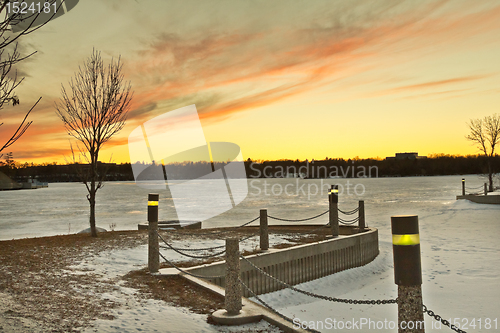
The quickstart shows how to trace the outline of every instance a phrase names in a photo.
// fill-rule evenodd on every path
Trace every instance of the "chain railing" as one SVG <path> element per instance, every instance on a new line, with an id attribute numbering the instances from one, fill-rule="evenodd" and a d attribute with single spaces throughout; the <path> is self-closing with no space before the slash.
<path id="1" fill-rule="evenodd" d="M 186 252 L 214 251 L 214 250 L 221 249 L 225 247 L 225 245 L 214 246 L 210 247 L 198 248 L 177 248 L 170 244 L 158 233 L 158 238 L 162 241 L 164 245 L 160 245 L 158 250 L 159 254 L 167 263 L 185 273 L 190 274 L 186 271 L 182 270 L 166 258 L 159 250 L 160 248 L 163 249 L 172 250 L 177 253 L 183 256 L 194 259 L 209 259 L 217 257 L 223 255 L 226 251 L 225 249 L 221 251 L 214 253 L 201 255 L 191 254 Z M 237 230 L 254 222 L 260 218 L 260 216 L 237 227 L 217 232 L 201 233 L 202 234 L 216 235 Z M 289 221 L 298 222 L 310 220 L 320 217 L 324 215 L 330 211 L 328 209 L 327 211 L 312 217 L 305 219 L 299 219 L 293 220 L 285 219 L 269 216 L 271 218 L 284 221 Z M 319 228 L 299 234 L 313 233 L 329 226 L 329 224 L 320 226 Z M 243 238 L 238 241 L 242 242 L 256 236 L 259 233 L 255 233 L 251 235 Z M 211 277 L 195 276 L 202 278 L 217 278 L 215 277 Z"/>
<path id="2" fill-rule="evenodd" d="M 177 249 L 171 245 L 167 242 L 165 240 L 161 235 L 158 235 L 159 237 L 168 248 L 184 256 L 195 259 L 206 259 L 210 258 L 217 257 L 225 253 L 226 252 L 225 248 L 224 250 L 213 254 L 203 255 L 194 255 L 188 254 L 184 252 Z"/>
<path id="3" fill-rule="evenodd" d="M 190 252 L 207 251 L 211 251 L 215 249 L 224 248 L 225 248 L 225 245 L 219 245 L 221 246 L 217 246 L 202 248 L 174 248 L 177 250 L 185 252 Z M 171 246 L 164 246 L 160 245 L 160 248 L 165 249 L 171 249 Z M 254 236 L 253 234 L 252 237 Z"/>
<path id="4" fill-rule="evenodd" d="M 459 333 L 467 333 L 466 331 L 462 330 L 449 322 L 449 321 L 436 314 L 431 310 L 429 310 L 424 304 L 423 306 L 423 311 L 431 317 L 440 322 L 444 325 L 455 331 Z"/>
<path id="5" fill-rule="evenodd" d="M 339 217 L 338 220 L 343 224 L 347 225 L 351 225 L 356 223 L 359 222 L 359 217 L 357 217 L 353 219 L 349 220 L 345 220 Z"/>
<path id="6" fill-rule="evenodd" d="M 358 212 L 359 211 L 359 207 L 358 207 L 354 209 L 349 211 L 343 211 L 339 208 L 338 207 L 338 211 L 345 215 L 352 215 Z"/>
<path id="7" fill-rule="evenodd" d="M 483 191 L 480 191 L 484 189 L 484 185 L 482 185 L 478 187 L 466 187 L 466 194 L 469 195 L 479 195 L 483 193 Z"/>
<path id="8" fill-rule="evenodd" d="M 477 189 L 481 189 L 485 186 L 483 185 L 479 185 L 481 186 L 474 187 L 470 187 L 466 186 L 466 189 L 473 190 Z"/>
<path id="9" fill-rule="evenodd" d="M 367 300 L 345 299 L 321 295 L 296 288 L 289 284 L 269 274 L 254 264 L 242 255 L 240 253 L 240 258 L 242 259 L 255 269 L 265 276 L 294 291 L 308 296 L 324 300 L 349 304 L 367 304 L 371 305 L 394 304 L 398 302 L 398 299 L 378 300 Z M 264 301 L 239 278 L 239 281 L 243 287 L 247 290 L 249 294 L 259 302 L 281 318 L 291 323 L 294 323 L 292 319 L 284 315 L 274 308 L 271 305 Z M 424 305 L 423 306 L 423 311 L 428 315 L 437 321 L 448 327 L 452 330 L 459 333 L 468 333 L 452 324 L 447 320 L 436 314 Z M 198 275 L 190 272 L 179 267 L 160 253 L 159 254 L 164 261 L 182 273 L 198 278 L 205 279 L 211 279 L 224 278 L 225 275 L 210 276 L 202 275 Z M 319 333 L 318 331 L 308 328 L 304 330 L 315 333 Z"/>
<path id="10" fill-rule="evenodd" d="M 360 206 L 348 211 L 344 211 L 339 208 L 337 208 L 338 212 L 339 212 L 345 215 L 353 215 L 357 213 L 361 213 L 356 217 L 351 219 L 344 219 L 340 217 L 337 217 L 338 221 L 339 222 L 345 225 L 352 225 L 360 222 L 360 215 L 364 213 L 360 212 Z"/>
<path id="11" fill-rule="evenodd" d="M 164 246 L 160 245 L 160 248 L 177 250 L 185 252 L 189 252 L 206 251 L 210 251 L 221 248 L 225 248 L 226 245 L 215 246 L 211 247 L 199 248 L 178 248 L 172 249 L 172 245 Z M 257 233 L 255 233 L 251 235 L 240 239 L 240 242 L 242 242 L 257 236 Z M 166 242 L 165 241 L 164 239 L 160 237 L 162 241 Z"/>
<path id="12" fill-rule="evenodd" d="M 260 268 L 240 254 L 240 258 L 242 259 L 259 272 L 268 278 L 289 289 L 302 294 L 312 297 L 324 300 L 349 304 L 367 304 L 371 305 L 392 304 L 397 304 L 399 299 L 373 300 L 344 299 L 321 295 L 303 290 L 295 287 L 271 275 Z M 423 305 L 423 311 L 427 314 L 451 329 L 459 333 L 467 333 L 466 331 L 462 330 L 449 322 L 449 321 L 436 314 Z M 250 294 L 258 300 L 262 304 L 287 321 L 292 322 L 289 318 L 280 313 L 275 309 L 261 299 L 247 286 L 240 279 L 240 282 Z M 315 332 L 314 330 L 309 330 Z"/>
<path id="13" fill-rule="evenodd" d="M 225 245 L 216 246 L 212 247 L 200 248 L 183 248 L 185 249 L 176 248 L 170 244 L 158 233 L 158 236 L 166 246 L 161 246 L 159 248 L 170 249 L 182 255 L 195 259 L 206 259 L 216 257 L 221 255 L 225 253 L 225 250 L 213 254 L 205 255 L 193 255 L 185 253 L 190 251 L 194 252 L 199 251 L 210 251 L 221 248 L 225 248 Z M 255 234 L 250 235 L 250 236 L 240 239 L 239 242 L 243 242 L 257 235 Z"/>
<path id="14" fill-rule="evenodd" d="M 176 265 L 171 261 L 166 258 L 160 251 L 159 253 L 160 257 L 168 264 L 170 265 L 182 273 L 198 278 L 205 279 L 211 279 L 224 278 L 225 276 L 226 275 L 210 276 L 206 276 L 198 275 L 193 273 L 187 272 L 189 271 L 184 270 Z"/>
<path id="15" fill-rule="evenodd" d="M 269 274 L 254 264 L 242 255 L 239 256 L 253 268 L 268 278 L 273 280 L 287 288 L 294 291 L 311 297 L 334 302 L 338 302 L 348 304 L 367 304 L 371 305 L 394 304 L 398 302 L 398 299 L 374 300 L 367 300 L 345 299 L 321 295 L 303 290 L 295 287 Z M 259 302 L 281 318 L 291 323 L 294 323 L 292 319 L 284 315 L 274 308 L 271 305 L 264 301 L 239 278 L 239 281 L 243 287 L 247 290 L 249 294 Z M 424 305 L 423 306 L 423 311 L 428 315 L 437 321 L 448 327 L 452 330 L 459 333 L 467 333 L 467 332 L 450 323 L 449 321 L 436 314 Z M 210 276 L 202 275 L 198 275 L 187 271 L 179 267 L 160 253 L 159 254 L 164 261 L 182 273 L 198 278 L 205 279 L 211 279 L 224 278 L 225 275 Z M 311 332 L 318 333 L 318 331 L 307 328 L 304 330 Z"/>
<path id="16" fill-rule="evenodd" d="M 234 231 L 246 226 L 258 220 L 260 218 L 259 216 L 239 226 L 233 227 L 228 227 L 227 230 L 223 230 L 214 232 L 209 231 L 207 232 L 199 232 L 196 234 L 201 235 L 217 235 L 226 233 L 230 232 L 234 232 Z"/>
<path id="17" fill-rule="evenodd" d="M 288 219 L 280 218 L 269 215 L 268 214 L 268 218 L 281 221 L 290 222 L 302 222 L 312 220 L 320 217 L 328 213 L 330 211 L 328 210 L 324 212 L 315 216 L 309 218 L 299 219 Z"/>
<path id="18" fill-rule="evenodd" d="M 462 189 L 464 190 L 466 195 L 479 195 L 484 194 L 484 184 L 479 186 L 474 187 L 470 187 L 466 186 L 465 188 Z"/>
<path id="19" fill-rule="evenodd" d="M 284 315 L 275 309 L 270 305 L 259 297 L 240 279 L 239 280 L 240 284 L 247 290 L 249 294 L 257 300 L 263 305 L 269 309 L 274 313 L 283 319 L 293 324 L 295 324 L 292 319 Z M 305 330 L 314 333 L 320 333 L 320 332 L 309 328 L 305 328 Z"/>
<path id="20" fill-rule="evenodd" d="M 271 275 L 260 268 L 254 264 L 246 258 L 240 254 L 240 257 L 252 267 L 265 276 L 273 280 L 279 284 L 289 289 L 297 292 L 311 297 L 329 301 L 350 304 L 368 304 L 372 305 L 389 304 L 393 304 L 397 303 L 397 299 L 381 300 L 365 300 L 345 299 L 332 297 L 324 295 L 320 295 L 297 288 Z"/>

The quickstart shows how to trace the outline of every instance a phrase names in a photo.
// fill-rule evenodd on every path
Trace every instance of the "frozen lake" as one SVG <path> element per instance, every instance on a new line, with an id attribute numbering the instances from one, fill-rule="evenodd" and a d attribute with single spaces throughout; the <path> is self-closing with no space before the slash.
<path id="1" fill-rule="evenodd" d="M 382 233 L 389 224 L 391 215 L 402 214 L 417 214 L 424 220 L 423 229 L 427 226 L 426 219 L 457 205 L 455 198 L 461 191 L 461 176 L 445 176 L 443 177 L 427 177 L 313 180 L 293 179 L 248 179 L 248 194 L 245 200 L 234 208 L 224 213 L 202 222 L 204 227 L 232 226 L 241 224 L 257 217 L 261 208 L 267 208 L 270 215 L 281 217 L 297 218 L 313 216 L 328 209 L 327 200 L 327 192 L 330 184 L 340 184 L 345 190 L 340 194 L 339 207 L 344 210 L 356 207 L 358 200 L 365 200 L 367 223 L 380 228 Z M 89 208 L 84 184 L 74 183 L 51 183 L 49 187 L 35 190 L 0 191 L 0 239 L 7 239 L 44 236 L 72 233 L 88 228 Z M 108 182 L 97 194 L 96 220 L 99 227 L 109 229 L 111 224 L 116 224 L 116 230 L 124 230 L 137 229 L 137 223 L 147 220 L 147 194 L 156 191 L 140 188 L 133 182 Z M 159 209 L 160 220 L 177 219 L 170 194 L 166 191 L 159 191 L 160 196 Z M 482 184 L 483 180 L 476 175 L 467 176 L 467 186 L 474 187 Z M 312 223 L 327 222 L 327 215 Z M 498 208 L 479 206 L 480 211 L 489 210 Z M 212 195 L 208 190 L 206 196 Z"/>
<path id="2" fill-rule="evenodd" d="M 344 185 L 344 192 L 340 195 L 339 208 L 346 211 L 355 208 L 358 200 L 365 200 L 366 220 L 369 226 L 379 228 L 380 255 L 370 264 L 300 285 L 300 288 L 335 297 L 362 299 L 380 299 L 395 298 L 398 292 L 393 278 L 390 220 L 391 215 L 408 214 L 419 216 L 422 259 L 424 304 L 446 319 L 469 325 L 464 329 L 468 332 L 498 332 L 500 313 L 500 205 L 483 205 L 454 199 L 461 191 L 461 176 L 396 178 L 307 180 L 287 179 L 265 179 L 249 180 L 249 193 L 245 200 L 235 208 L 203 222 L 204 227 L 229 226 L 239 225 L 258 216 L 260 208 L 267 208 L 270 215 L 287 218 L 304 218 L 319 214 L 327 209 L 327 190 L 330 184 Z M 0 239 L 7 239 L 62 234 L 79 231 L 88 227 L 88 205 L 83 184 L 50 184 L 49 188 L 35 190 L 0 192 Z M 350 322 L 369 320 L 376 322 L 397 321 L 397 305 L 351 305 L 327 302 L 284 290 L 262 296 L 264 300 L 283 313 L 302 322 L 324 323 L 329 318 Z M 133 183 L 108 183 L 98 194 L 97 225 L 108 229 L 113 222 L 118 230 L 137 229 L 137 223 L 146 220 L 148 190 L 139 188 Z M 172 219 L 176 217 L 171 200 L 166 193 L 160 192 L 160 219 Z M 468 187 L 479 187 L 484 181 L 480 176 L 465 176 Z M 447 328 L 439 329 L 432 325 L 433 320 L 426 315 L 426 332 L 452 332 Z M 200 316 L 196 324 L 185 331 L 211 331 Z M 120 322 L 133 319 L 118 316 L 113 325 Z M 352 330 L 359 332 L 370 332 L 374 330 L 366 327 Z M 327 223 L 325 215 L 312 223 Z M 101 323 L 103 331 L 113 333 L 114 329 L 103 329 L 108 323 Z M 348 180 L 351 185 L 345 190 Z M 326 332 L 335 330 L 319 329 Z M 189 315 L 194 318 L 200 315 Z"/>

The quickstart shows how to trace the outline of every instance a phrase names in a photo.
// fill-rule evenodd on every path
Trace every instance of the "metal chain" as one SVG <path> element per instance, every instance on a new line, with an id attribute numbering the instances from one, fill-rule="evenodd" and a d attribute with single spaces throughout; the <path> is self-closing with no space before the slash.
<path id="1" fill-rule="evenodd" d="M 429 310 L 424 304 L 423 306 L 423 311 L 427 314 L 435 319 L 435 320 L 440 322 L 451 329 L 457 332 L 462 333 L 466 333 L 466 331 L 462 330 L 449 322 L 449 321 L 436 314 L 431 310 Z"/>
<path id="2" fill-rule="evenodd" d="M 221 278 L 225 277 L 225 275 L 213 276 L 204 276 L 191 273 L 182 269 L 169 260 L 164 256 L 163 256 L 161 252 L 159 252 L 159 255 L 170 265 L 181 272 L 186 274 L 197 278 L 208 279 L 214 279 Z"/>
<path id="3" fill-rule="evenodd" d="M 329 212 L 329 210 L 326 211 L 320 214 L 309 218 L 301 219 L 287 219 L 275 217 L 268 215 L 268 218 L 281 221 L 292 222 L 301 222 L 311 220 L 322 216 Z"/>
<path id="4" fill-rule="evenodd" d="M 359 217 L 357 217 L 351 220 L 344 220 L 340 218 L 337 219 L 341 222 L 341 223 L 346 224 L 348 225 L 353 224 L 359 221 Z"/>
<path id="5" fill-rule="evenodd" d="M 199 251 L 208 251 L 220 248 L 225 248 L 226 245 L 225 244 L 223 245 L 211 247 L 201 248 L 176 248 L 176 250 L 183 251 L 190 251 L 194 252 Z M 256 233 L 244 238 L 240 239 L 239 242 L 242 242 L 247 240 L 257 235 L 257 233 Z M 160 244 L 160 248 L 167 249 L 167 250 L 172 248 L 168 246 L 161 246 Z"/>
<path id="6" fill-rule="evenodd" d="M 384 300 L 357 300 L 336 298 L 317 294 L 296 288 L 272 276 L 255 265 L 242 255 L 239 256 L 265 276 L 292 290 L 306 295 L 312 297 L 330 301 L 351 304 L 368 304 L 372 305 L 389 304 L 394 304 L 398 302 L 398 299 Z M 428 315 L 454 331 L 460 333 L 467 333 L 466 331 L 462 330 L 449 322 L 449 321 L 436 314 L 431 310 L 426 307 L 426 305 L 423 305 L 423 311 Z M 239 282 L 240 282 L 246 290 L 262 304 L 286 321 L 293 323 L 293 320 L 283 315 L 260 298 L 239 278 Z M 211 276 L 205 276 L 194 274 L 182 269 L 169 260 L 159 252 L 159 255 L 171 266 L 183 273 L 197 278 L 206 279 L 216 279 L 225 277 L 225 275 Z M 318 331 L 312 329 L 306 328 L 307 331 L 318 333 Z"/>
<path id="7" fill-rule="evenodd" d="M 176 248 L 176 250 L 183 251 L 190 251 L 194 252 L 199 251 L 209 251 L 214 249 L 223 248 L 225 247 L 225 245 L 222 245 L 218 246 L 202 248 Z M 169 250 L 167 249 L 172 249 L 169 247 L 160 245 L 160 247 Z"/>
<path id="8" fill-rule="evenodd" d="M 358 207 L 350 211 L 347 211 L 347 212 L 340 210 L 342 209 L 339 209 L 337 210 L 345 215 L 351 215 L 359 211 L 359 207 Z"/>
<path id="9" fill-rule="evenodd" d="M 226 252 L 225 248 L 224 250 L 213 254 L 200 256 L 198 255 L 191 255 L 183 252 L 175 248 L 171 245 L 166 242 L 161 235 L 158 234 L 159 237 L 169 248 L 182 255 L 185 256 L 196 259 L 203 259 L 215 257 L 219 256 L 225 253 Z"/>
<path id="10" fill-rule="evenodd" d="M 243 287 L 254 297 L 263 305 L 269 309 L 277 315 L 283 319 L 293 324 L 295 324 L 293 320 L 282 314 L 272 307 L 267 303 L 257 296 L 240 278 L 238 278 Z M 307 331 L 315 333 L 319 333 L 321 332 L 312 329 L 306 328 Z"/>
<path id="11" fill-rule="evenodd" d="M 214 249 L 223 248 L 225 247 L 225 245 L 222 245 L 218 246 L 203 248 L 176 248 L 176 250 L 183 251 L 189 251 L 193 252 L 202 251 L 209 251 Z M 160 245 L 160 248 L 167 249 L 167 250 L 172 248 L 169 247 Z"/>
<path id="12" fill-rule="evenodd" d="M 466 186 L 467 189 L 472 189 L 472 190 L 476 189 L 480 189 L 484 187 L 484 185 L 479 185 L 481 186 L 473 187 Z"/>
<path id="13" fill-rule="evenodd" d="M 383 300 L 361 300 L 345 299 L 330 297 L 331 296 L 320 295 L 310 292 L 299 289 L 294 287 L 289 284 L 278 279 L 272 276 L 251 262 L 246 258 L 241 255 L 239 256 L 243 259 L 262 274 L 284 286 L 292 290 L 306 295 L 312 297 L 334 302 L 337 302 L 349 304 L 368 304 L 372 305 L 389 304 L 393 304 L 397 303 L 397 299 Z"/>

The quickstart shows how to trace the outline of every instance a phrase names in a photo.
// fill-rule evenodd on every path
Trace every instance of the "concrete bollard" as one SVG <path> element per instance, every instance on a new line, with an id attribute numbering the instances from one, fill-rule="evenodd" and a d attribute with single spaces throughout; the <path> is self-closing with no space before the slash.
<path id="1" fill-rule="evenodd" d="M 260 212 L 260 248 L 263 252 L 264 251 L 269 249 L 269 243 L 268 226 L 268 222 L 267 209 L 261 209 Z"/>
<path id="2" fill-rule="evenodd" d="M 414 215 L 410 216 L 392 216 L 391 221 L 393 244 L 394 266 L 395 282 L 398 286 L 398 333 L 425 333 L 424 323 L 422 293 L 421 287 L 422 281 L 419 233 L 418 220 L 418 216 Z"/>
<path id="3" fill-rule="evenodd" d="M 331 189 L 329 195 L 329 221 L 331 228 L 333 238 L 334 237 L 338 237 L 339 235 L 339 231 L 338 208 L 338 185 L 331 185 Z"/>
<path id="4" fill-rule="evenodd" d="M 226 266 L 225 289 L 225 307 L 227 314 L 231 316 L 238 315 L 242 308 L 242 287 L 239 280 L 240 273 L 239 242 L 239 238 L 230 238 L 226 240 Z"/>
<path id="5" fill-rule="evenodd" d="M 462 196 L 465 196 L 465 180 L 466 179 L 462 178 Z"/>
<path id="6" fill-rule="evenodd" d="M 159 269 L 159 251 L 158 228 L 158 206 L 159 194 L 148 194 L 148 229 L 149 233 L 148 262 L 148 268 L 150 273 L 157 273 Z"/>
<path id="7" fill-rule="evenodd" d="M 488 192 L 487 189 L 487 183 L 484 183 L 484 195 L 486 196 Z"/>
<path id="8" fill-rule="evenodd" d="M 365 213 L 364 204 L 364 200 L 360 200 L 359 203 L 359 209 L 358 214 L 359 220 L 358 225 L 359 223 L 359 230 L 362 231 L 366 228 L 365 223 Z"/>

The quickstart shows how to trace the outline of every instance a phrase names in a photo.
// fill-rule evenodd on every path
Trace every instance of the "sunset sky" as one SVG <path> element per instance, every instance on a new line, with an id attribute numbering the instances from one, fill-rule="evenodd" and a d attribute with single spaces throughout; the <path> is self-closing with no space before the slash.
<path id="1" fill-rule="evenodd" d="M 465 139 L 468 120 L 500 112 L 500 1 L 445 1 L 318 1 L 250 1 L 82 0 L 74 9 L 20 40 L 22 54 L 38 52 L 18 66 L 18 73 L 26 78 L 16 91 L 22 104 L 0 110 L 0 143 L 4 143 L 20 122 L 24 114 L 39 97 L 44 97 L 29 118 L 34 122 L 22 139 L 3 153 L 13 151 L 14 160 L 22 162 L 64 162 L 70 155 L 69 137 L 55 112 L 54 102 L 61 97 L 61 84 L 66 84 L 95 47 L 106 61 L 121 56 L 126 80 L 130 81 L 134 95 L 126 127 L 104 147 L 101 161 L 129 162 L 127 138 L 134 129 L 149 119 L 180 107 L 196 104 L 207 141 L 228 141 L 239 145 L 244 159 L 312 159 L 392 156 L 396 152 L 417 151 L 421 156 L 435 153 L 458 154 L 475 154 L 479 151 Z"/>

